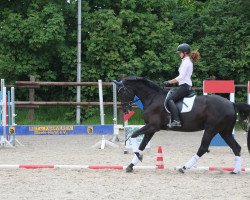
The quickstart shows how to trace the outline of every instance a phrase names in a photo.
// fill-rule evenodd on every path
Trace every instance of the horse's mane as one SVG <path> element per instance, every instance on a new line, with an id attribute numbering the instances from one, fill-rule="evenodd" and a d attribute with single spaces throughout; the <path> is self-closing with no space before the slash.
<path id="1" fill-rule="evenodd" d="M 144 77 L 127 77 L 122 81 L 124 82 L 128 81 L 143 82 L 144 84 L 158 92 L 163 92 L 163 89 L 155 83 L 152 81 Z"/>

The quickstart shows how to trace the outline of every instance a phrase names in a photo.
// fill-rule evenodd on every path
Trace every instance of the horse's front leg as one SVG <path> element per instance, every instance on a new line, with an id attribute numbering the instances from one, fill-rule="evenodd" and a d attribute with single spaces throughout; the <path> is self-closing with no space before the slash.
<path id="1" fill-rule="evenodd" d="M 142 162 L 143 157 L 142 153 L 146 146 L 153 136 L 156 131 L 156 130 L 153 125 L 148 124 L 146 125 L 137 131 L 134 132 L 131 137 L 131 141 L 134 154 L 134 156 L 131 162 L 126 169 L 126 172 L 132 172 L 133 170 L 133 166 L 135 166 L 140 161 Z M 135 138 L 140 135 L 143 134 L 144 134 L 144 136 L 142 142 L 141 141 L 139 148 Z"/>

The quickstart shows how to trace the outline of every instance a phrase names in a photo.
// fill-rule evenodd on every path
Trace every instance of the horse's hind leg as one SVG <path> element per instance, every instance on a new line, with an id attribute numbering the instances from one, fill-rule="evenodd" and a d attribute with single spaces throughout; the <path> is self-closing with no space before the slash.
<path id="1" fill-rule="evenodd" d="M 232 131 L 226 131 L 228 132 L 224 132 L 220 133 L 220 134 L 225 141 L 228 145 L 233 151 L 235 156 L 235 163 L 234 170 L 230 173 L 234 174 L 237 174 L 241 172 L 241 168 L 242 162 L 240 155 L 241 147 L 234 138 L 232 134 Z"/>
<path id="2" fill-rule="evenodd" d="M 184 170 L 192 168 L 198 161 L 200 157 L 202 157 L 207 151 L 208 153 L 208 148 L 213 137 L 214 137 L 215 133 L 214 132 L 216 131 L 212 130 L 205 130 L 205 132 L 204 132 L 200 147 L 199 148 L 197 154 L 196 154 L 181 168 L 178 170 L 182 173 L 184 173 Z"/>

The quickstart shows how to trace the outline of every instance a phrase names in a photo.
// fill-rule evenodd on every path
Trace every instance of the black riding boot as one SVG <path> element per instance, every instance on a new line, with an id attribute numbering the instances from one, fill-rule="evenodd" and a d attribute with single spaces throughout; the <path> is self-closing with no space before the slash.
<path id="1" fill-rule="evenodd" d="M 170 124 L 169 125 L 170 128 L 179 127 L 181 127 L 181 121 L 180 123 L 179 113 L 177 108 L 173 100 L 169 100 L 168 103 L 168 107 L 170 110 L 172 117 L 172 123 Z"/>

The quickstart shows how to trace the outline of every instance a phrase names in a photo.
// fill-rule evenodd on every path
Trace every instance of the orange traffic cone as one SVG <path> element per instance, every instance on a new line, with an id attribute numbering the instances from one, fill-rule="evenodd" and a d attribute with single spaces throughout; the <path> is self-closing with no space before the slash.
<path id="1" fill-rule="evenodd" d="M 157 161 L 156 165 L 158 169 L 164 169 L 164 165 L 162 151 L 162 147 L 160 146 L 158 146 L 158 150 Z"/>

